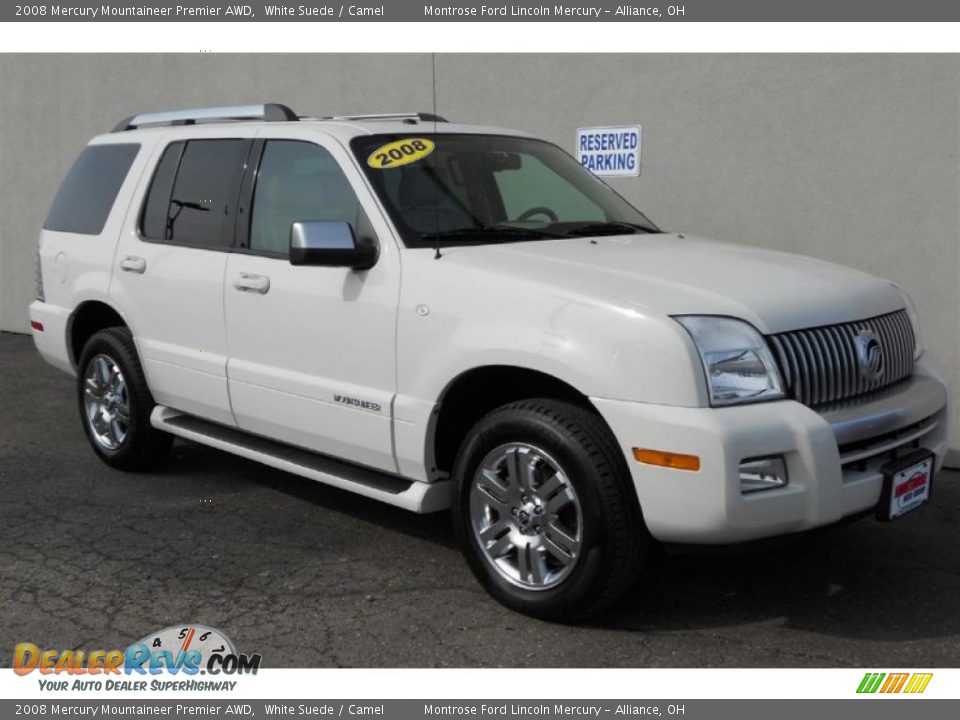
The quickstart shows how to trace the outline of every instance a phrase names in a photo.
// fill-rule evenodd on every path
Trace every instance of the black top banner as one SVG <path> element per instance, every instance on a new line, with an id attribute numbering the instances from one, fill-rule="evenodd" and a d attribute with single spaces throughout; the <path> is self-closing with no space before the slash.
<path id="1" fill-rule="evenodd" d="M 778 2 L 774 0 L 679 0 L 669 3 L 652 0 L 646 3 L 622 4 L 584 0 L 580 2 L 505 3 L 464 0 L 429 2 L 422 0 L 389 0 L 343 4 L 309 0 L 286 2 L 246 4 L 211 0 L 187 0 L 177 3 L 142 0 L 121 0 L 103 4 L 81 0 L 64 0 L 60 2 L 27 2 L 23 4 L 4 4 L 0 9 L 0 21 L 102 22 L 107 21 L 253 22 L 274 21 L 297 22 L 419 22 L 428 21 L 451 22 L 725 22 L 939 22 L 960 20 L 960 4 L 934 0 L 913 0 L 907 3 L 890 0 L 803 0 L 795 2 Z"/>

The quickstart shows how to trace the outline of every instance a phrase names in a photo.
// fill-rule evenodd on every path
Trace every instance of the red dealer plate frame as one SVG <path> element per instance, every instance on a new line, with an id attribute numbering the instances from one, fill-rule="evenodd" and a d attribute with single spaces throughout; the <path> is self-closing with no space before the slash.
<path id="1" fill-rule="evenodd" d="M 882 489 L 877 509 L 877 518 L 882 521 L 892 521 L 926 504 L 931 498 L 934 475 L 935 457 L 931 451 L 921 450 L 884 466 L 882 470 L 884 476 Z"/>

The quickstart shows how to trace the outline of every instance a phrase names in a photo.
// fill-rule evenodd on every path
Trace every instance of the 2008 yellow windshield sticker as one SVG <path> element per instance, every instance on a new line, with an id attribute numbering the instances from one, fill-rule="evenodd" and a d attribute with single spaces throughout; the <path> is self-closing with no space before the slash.
<path id="1" fill-rule="evenodd" d="M 435 145 L 431 140 L 424 138 L 404 138 L 384 145 L 373 151 L 369 156 L 367 162 L 370 167 L 377 169 L 387 169 L 413 163 L 423 159 L 433 152 Z"/>

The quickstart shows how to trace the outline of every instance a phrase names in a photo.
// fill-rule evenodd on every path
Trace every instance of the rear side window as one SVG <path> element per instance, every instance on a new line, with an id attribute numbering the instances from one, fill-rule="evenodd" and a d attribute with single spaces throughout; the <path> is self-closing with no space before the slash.
<path id="1" fill-rule="evenodd" d="M 157 167 L 144 206 L 141 228 L 143 235 L 149 239 L 202 247 L 222 247 L 229 244 L 229 235 L 225 230 L 225 222 L 233 213 L 248 144 L 245 140 L 238 139 L 214 140 L 196 140 L 185 143 L 174 143 L 167 147 Z"/>
<path id="2" fill-rule="evenodd" d="M 169 208 L 172 189 L 183 148 L 185 143 L 178 142 L 171 144 L 166 148 L 156 169 L 144 207 L 141 230 L 145 237 L 156 240 L 167 240 L 172 233 L 172 218 L 169 213 Z"/>
<path id="3" fill-rule="evenodd" d="M 46 230 L 94 235 L 99 235 L 102 231 L 121 187 L 140 148 L 139 144 L 117 144 L 91 145 L 85 148 L 70 169 L 55 198 L 44 225 Z"/>

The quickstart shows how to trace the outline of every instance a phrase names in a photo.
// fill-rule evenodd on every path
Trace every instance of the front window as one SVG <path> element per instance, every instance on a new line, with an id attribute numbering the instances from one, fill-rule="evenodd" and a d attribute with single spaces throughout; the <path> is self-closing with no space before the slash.
<path id="1" fill-rule="evenodd" d="M 654 223 L 555 145 L 540 140 L 508 136 L 455 134 L 366 135 L 352 140 L 351 147 L 408 246 L 414 247 L 550 239 L 565 237 L 659 232 Z"/>
<path id="2" fill-rule="evenodd" d="M 265 145 L 260 163 L 254 195 L 250 233 L 250 249 L 258 253 L 283 256 L 288 256 L 291 226 L 296 221 L 336 221 L 349 222 L 357 231 L 362 225 L 361 210 L 355 194 L 337 162 L 326 149 L 312 143 L 294 140 L 268 140 Z"/>

